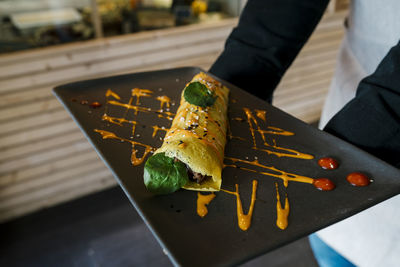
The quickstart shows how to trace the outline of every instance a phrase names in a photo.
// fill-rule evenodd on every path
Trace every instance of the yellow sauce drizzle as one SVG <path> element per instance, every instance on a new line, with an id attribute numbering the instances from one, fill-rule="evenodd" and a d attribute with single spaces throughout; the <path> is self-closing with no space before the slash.
<path id="1" fill-rule="evenodd" d="M 168 109 L 170 106 L 170 101 L 171 101 L 169 97 L 167 96 L 159 96 L 156 98 L 159 102 L 160 100 L 160 112 L 163 108 L 165 104 Z"/>
<path id="2" fill-rule="evenodd" d="M 128 120 L 124 118 L 121 118 L 109 116 L 107 114 L 103 114 L 102 119 L 102 120 L 107 121 L 111 123 L 116 124 L 120 126 L 124 125 L 122 124 L 124 123 L 137 124 L 137 122 L 135 121 Z"/>
<path id="3" fill-rule="evenodd" d="M 266 130 L 265 133 L 279 135 L 287 136 L 291 136 L 295 134 L 294 133 L 286 131 L 280 128 L 271 126 L 267 126 L 269 127 L 267 128 L 271 130 Z"/>
<path id="4" fill-rule="evenodd" d="M 197 199 L 197 214 L 202 218 L 206 216 L 208 212 L 208 210 L 206 206 L 207 205 L 214 199 L 216 195 L 213 193 L 205 195 L 204 195 L 199 192 L 197 194 L 198 198 Z"/>
<path id="5" fill-rule="evenodd" d="M 256 112 L 256 116 L 261 119 L 265 122 L 266 122 L 266 111 L 264 110 L 255 110 Z"/>
<path id="6" fill-rule="evenodd" d="M 136 121 L 127 120 L 124 118 L 120 118 L 108 116 L 107 114 L 103 114 L 102 119 L 102 120 L 110 122 L 116 124 L 120 126 L 122 126 L 124 122 L 132 124 L 132 128 L 131 133 L 132 131 L 132 136 L 134 135 L 137 123 Z"/>
<path id="7" fill-rule="evenodd" d="M 266 166 L 259 163 L 258 160 L 251 161 L 245 160 L 229 157 L 225 157 L 225 159 L 230 160 L 234 163 L 239 162 L 245 163 L 254 166 L 260 167 L 266 169 L 273 172 L 268 172 L 258 171 L 251 169 L 240 167 L 240 169 L 247 171 L 258 173 L 264 175 L 276 177 L 282 179 L 284 183 L 284 186 L 287 187 L 289 181 L 301 182 L 311 184 L 313 184 L 314 179 L 312 178 L 286 172 L 278 169 L 272 166 Z M 232 164 L 230 165 L 224 165 L 224 167 L 232 167 L 236 168 L 239 166 Z"/>
<path id="8" fill-rule="evenodd" d="M 158 127 L 157 125 L 153 125 L 155 126 L 152 126 L 153 130 L 153 134 L 152 135 L 153 139 L 155 137 L 158 131 L 164 131 L 166 132 L 170 129 L 163 127 Z"/>
<path id="9" fill-rule="evenodd" d="M 285 205 L 283 209 L 280 201 L 280 197 L 278 189 L 278 183 L 275 183 L 276 189 L 276 193 L 277 203 L 276 207 L 277 213 L 277 217 L 276 224 L 279 228 L 283 230 L 287 228 L 288 224 L 289 208 L 289 203 L 287 195 L 285 195 Z"/>
<path id="10" fill-rule="evenodd" d="M 232 133 L 231 129 L 230 124 L 231 123 L 227 122 L 227 138 L 232 139 L 238 139 L 244 141 L 246 141 L 246 139 L 238 136 L 233 136 Z M 239 118 L 232 118 L 234 119 L 232 120 L 239 119 L 242 121 L 245 119 Z"/>
<path id="11" fill-rule="evenodd" d="M 164 113 L 164 109 L 163 111 L 164 105 L 165 105 L 168 110 L 170 107 L 170 101 L 171 101 L 169 97 L 165 96 L 159 96 L 156 98 L 159 102 L 160 100 L 160 107 L 158 117 L 166 117 L 161 113 Z M 166 118 L 172 121 L 173 117 L 167 115 Z"/>
<path id="12" fill-rule="evenodd" d="M 94 131 L 101 134 L 103 139 L 116 139 L 121 141 L 125 141 L 131 143 L 132 147 L 131 162 L 133 166 L 139 165 L 143 162 L 146 157 L 150 152 L 155 150 L 155 148 L 145 144 L 131 140 L 119 137 L 114 133 L 108 131 L 96 129 Z M 137 157 L 136 153 L 137 155 L 138 150 L 137 150 L 135 145 L 144 147 L 144 152 L 142 156 L 143 157 Z"/>
<path id="13" fill-rule="evenodd" d="M 124 107 L 128 110 L 130 109 L 135 111 L 135 115 L 138 112 L 142 112 L 146 113 L 151 112 L 160 113 L 158 110 L 154 110 L 150 108 L 143 107 L 132 105 L 128 103 L 128 104 L 117 102 L 119 101 L 109 100 L 111 101 L 107 101 L 107 104 Z M 175 114 L 173 113 L 164 111 L 165 112 L 161 112 L 169 116 L 174 116 Z M 132 100 L 131 98 L 130 101 Z"/>
<path id="14" fill-rule="evenodd" d="M 127 110 L 131 109 L 135 111 L 135 112 L 137 111 L 144 112 L 148 112 L 152 111 L 151 109 L 143 107 L 141 107 L 129 104 L 121 103 L 117 101 L 113 100 L 110 100 L 106 103 L 111 105 L 120 106 L 126 108 Z M 132 97 L 130 100 L 131 103 L 132 99 Z"/>
<path id="15" fill-rule="evenodd" d="M 293 149 L 285 148 L 273 145 L 269 145 L 269 147 L 293 153 L 293 154 L 284 153 L 268 150 L 270 149 L 266 149 L 255 147 L 252 148 L 255 150 L 262 151 L 268 153 L 266 154 L 271 154 L 275 155 L 279 157 L 288 157 L 304 159 L 313 159 L 314 157 L 314 156 L 297 151 Z"/>
<path id="16" fill-rule="evenodd" d="M 244 214 L 241 200 L 240 199 L 239 189 L 238 184 L 235 184 L 235 188 L 236 188 L 235 192 L 220 189 L 224 192 L 235 195 L 236 197 L 237 207 L 237 211 L 238 225 L 240 229 L 244 231 L 248 230 L 251 224 L 251 221 L 254 208 L 255 200 L 256 200 L 257 180 L 253 180 L 252 185 L 253 185 L 252 190 L 251 202 L 248 214 Z"/>
<path id="17" fill-rule="evenodd" d="M 111 96 L 118 100 L 120 100 L 120 96 L 116 93 L 114 92 L 110 89 L 108 89 L 105 95 L 107 97 Z"/>
<path id="18" fill-rule="evenodd" d="M 266 140 L 265 134 L 272 134 L 289 136 L 294 135 L 294 133 L 275 127 L 267 127 L 273 130 L 272 131 L 264 130 L 259 127 L 258 122 L 251 112 L 249 108 L 243 108 L 246 115 L 253 141 L 253 149 L 265 152 L 275 155 L 279 157 L 289 157 L 305 159 L 311 159 L 315 158 L 312 155 L 303 153 L 292 149 L 280 147 L 275 144 L 273 145 L 268 144 Z M 259 132 L 262 138 L 264 145 L 268 148 L 258 148 L 256 143 L 255 132 Z M 278 150 L 289 152 L 290 153 L 279 152 L 271 150 L 271 148 Z M 254 129 L 253 124 L 254 123 L 257 129 Z"/>
<path id="19" fill-rule="evenodd" d="M 315 158 L 311 155 L 302 153 L 292 149 L 277 146 L 275 140 L 272 138 L 273 144 L 269 144 L 266 139 L 266 134 L 289 136 L 295 135 L 294 133 L 272 126 L 267 126 L 266 130 L 260 128 L 256 117 L 266 122 L 266 111 L 262 110 L 255 110 L 255 117 L 249 108 L 242 108 L 247 116 L 247 120 L 253 141 L 253 149 L 261 151 L 281 157 L 290 157 L 306 159 L 310 159 Z M 107 116 L 107 105 L 102 120 L 122 126 L 124 122 L 132 125 L 132 135 L 134 134 L 137 123 L 136 121 L 125 119 L 126 115 L 129 110 L 134 110 L 136 115 L 140 112 L 155 112 L 161 117 L 172 120 L 175 114 L 168 111 L 164 111 L 163 108 L 170 107 L 170 98 L 166 96 L 159 96 L 156 98 L 160 103 L 160 110 L 154 110 L 150 108 L 140 106 L 140 97 L 151 97 L 153 92 L 151 90 L 134 88 L 128 103 L 122 103 L 118 101 L 122 98 L 110 89 L 107 90 L 106 97 L 112 97 L 116 100 L 108 100 L 106 104 L 118 106 L 126 108 L 124 116 L 120 118 Z M 233 162 L 223 167 L 234 167 L 239 169 L 282 179 L 285 187 L 287 187 L 289 181 L 301 182 L 312 184 L 315 179 L 287 172 L 278 169 L 273 166 L 266 166 L 261 164 L 256 160 L 252 161 L 229 157 L 224 158 Z M 116 139 L 122 141 L 129 142 L 132 146 L 131 162 L 134 166 L 142 164 L 147 155 L 156 149 L 149 145 L 119 137 L 115 133 L 103 130 L 93 130 L 101 135 L 103 139 Z M 220 190 L 236 196 L 238 227 L 244 231 L 248 230 L 251 224 L 252 217 L 256 198 L 257 180 L 253 180 L 251 202 L 248 213 L 244 214 L 239 191 L 239 185 L 235 184 L 235 191 Z M 208 132 L 205 139 L 202 133 L 198 133 L 181 129 L 173 129 L 169 132 L 167 128 L 155 126 L 153 126 L 153 138 L 161 130 L 170 134 L 164 138 L 166 140 L 181 131 L 186 131 L 184 133 L 200 139 L 202 142 L 211 147 L 220 155 L 219 150 L 224 149 L 218 140 L 212 140 L 207 139 L 215 136 Z M 275 183 L 277 203 L 276 207 L 277 213 L 277 219 L 276 224 L 281 230 L 286 229 L 288 225 L 289 203 L 287 195 L 285 195 L 285 205 L 282 209 L 277 183 Z M 197 213 L 200 217 L 204 217 L 208 212 L 207 206 L 215 197 L 215 193 L 204 195 L 198 192 L 197 205 Z M 235 163 L 239 162 L 264 169 L 266 171 L 259 171 L 244 167 L 239 167 Z M 257 147 L 255 135 L 256 131 L 260 134 L 265 148 L 261 148 Z M 214 123 L 221 129 L 219 124 L 210 115 L 207 111 L 200 108 L 200 112 L 206 112 L 208 117 L 207 123 Z M 186 118 L 188 110 L 183 109 L 180 114 L 176 114 L 176 119 Z M 187 120 L 192 123 L 198 123 L 197 114 L 193 113 Z M 243 137 L 232 136 L 228 123 L 228 137 L 245 140 Z M 137 147 L 142 147 L 144 150 L 142 157 L 137 156 Z M 234 118 L 233 120 L 243 121 L 245 119 L 239 118 Z M 209 86 L 211 86 L 207 80 L 201 80 Z M 132 105 L 134 96 L 136 99 L 136 105 Z M 213 91 L 215 86 L 211 85 Z M 184 147 L 184 144 L 179 145 Z"/>
<path id="20" fill-rule="evenodd" d="M 140 105 L 140 97 L 150 97 L 153 92 L 153 91 L 146 89 L 135 88 L 133 89 L 132 90 L 132 96 L 136 97 L 136 105 Z"/>

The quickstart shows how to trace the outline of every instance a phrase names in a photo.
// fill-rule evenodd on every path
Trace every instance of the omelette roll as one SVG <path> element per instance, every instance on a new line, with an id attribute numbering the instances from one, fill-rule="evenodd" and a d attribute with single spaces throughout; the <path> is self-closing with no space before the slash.
<path id="1" fill-rule="evenodd" d="M 146 161 L 144 172 L 144 183 L 149 190 L 158 194 L 172 193 L 180 188 L 199 191 L 220 191 L 221 178 L 226 140 L 227 125 L 228 121 L 227 116 L 228 99 L 229 89 L 205 73 L 199 73 L 187 84 L 182 92 L 180 104 L 170 129 L 166 133 L 162 146 Z"/>

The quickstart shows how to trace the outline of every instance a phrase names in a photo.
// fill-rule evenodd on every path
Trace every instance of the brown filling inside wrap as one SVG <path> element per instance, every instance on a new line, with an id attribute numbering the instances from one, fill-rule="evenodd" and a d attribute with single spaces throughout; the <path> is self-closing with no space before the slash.
<path id="1" fill-rule="evenodd" d="M 196 183 L 200 184 L 205 180 L 209 178 L 211 178 L 211 176 L 204 175 L 200 173 L 194 172 L 191 169 L 187 164 L 185 164 L 186 166 L 189 179 L 196 182 Z M 176 162 L 179 162 L 180 160 L 176 158 L 174 158 L 175 163 Z"/>

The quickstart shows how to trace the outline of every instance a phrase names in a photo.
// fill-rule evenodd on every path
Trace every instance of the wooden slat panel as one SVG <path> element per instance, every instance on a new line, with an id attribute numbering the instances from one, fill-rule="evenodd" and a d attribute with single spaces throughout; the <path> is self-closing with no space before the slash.
<path id="1" fill-rule="evenodd" d="M 147 66 L 139 66 L 138 68 L 126 69 L 114 74 L 125 74 L 135 72 L 145 71 L 177 67 L 190 66 L 197 66 L 204 67 L 204 69 L 208 69 L 209 67 L 220 53 L 220 51 L 216 51 L 202 55 L 194 56 L 178 60 L 164 62 L 159 64 L 154 64 Z M 24 105 L 31 102 L 38 101 L 50 96 L 51 92 L 53 86 L 43 87 L 30 88 L 29 90 L 17 91 L 5 94 L 0 97 L 0 108 L 13 106 L 20 105 Z"/>
<path id="2" fill-rule="evenodd" d="M 318 80 L 322 80 L 331 79 L 331 78 L 333 74 L 333 70 L 331 69 L 320 69 L 319 71 L 315 72 L 311 72 L 307 74 L 300 77 L 296 75 L 294 75 L 291 77 L 286 77 L 286 79 L 279 85 L 285 90 L 276 91 L 278 92 L 274 95 L 277 96 L 282 96 L 286 94 L 287 93 L 291 93 L 296 90 L 295 89 L 299 87 L 299 83 L 303 83 L 300 85 L 306 85 L 311 84 L 316 81 Z M 303 87 L 305 86 L 300 86 Z"/>
<path id="3" fill-rule="evenodd" d="M 42 100 L 42 99 L 50 96 L 51 94 L 52 86 L 43 87 L 41 86 L 36 88 L 32 87 L 28 89 L 30 90 L 23 90 L 12 92 L 10 92 L 6 94 L 1 95 L 0 100 L 0 108 L 8 107 L 18 105 L 23 105 L 29 102 L 38 101 Z"/>
<path id="4" fill-rule="evenodd" d="M 70 131 L 74 129 L 78 129 L 77 125 L 69 118 L 57 122 L 47 126 L 48 127 L 43 127 L 33 128 L 29 130 L 15 133 L 11 135 L 7 135 L 3 137 L 0 137 L 0 149 L 3 149 L 18 145 L 25 144 L 29 145 L 31 142 L 35 142 L 41 139 L 45 138 L 49 138 L 52 136 L 61 134 L 66 131 Z"/>
<path id="5" fill-rule="evenodd" d="M 26 199 L 26 195 L 32 194 L 30 192 L 41 191 L 42 189 L 49 188 L 51 184 L 52 186 L 61 182 L 69 181 L 69 180 L 87 176 L 89 174 L 101 172 L 108 170 L 101 161 L 95 161 L 88 164 L 83 164 L 74 166 L 74 168 L 67 169 L 50 175 L 31 180 L 28 180 L 22 183 L 18 183 L 7 186 L 0 189 L 0 211 L 4 206 L 17 203 L 18 199 Z"/>
<path id="6" fill-rule="evenodd" d="M 225 29 L 229 32 L 237 23 L 237 19 L 233 18 L 234 19 L 228 19 L 210 24 L 201 24 L 191 25 L 169 29 L 144 32 L 97 40 L 81 42 L 75 42 L 75 43 L 46 48 L 41 48 L 0 56 L 0 65 L 7 64 L 12 64 L 16 62 L 24 62 L 37 60 L 37 58 L 46 59 L 50 57 L 55 57 L 61 54 L 66 53 L 72 54 L 75 53 L 82 53 L 89 52 L 95 49 L 99 49 L 104 46 L 117 47 L 120 45 L 128 44 L 142 40 L 154 39 L 156 38 L 164 40 L 171 38 L 191 35 L 196 32 L 198 36 L 201 31 L 208 33 L 221 29 Z M 203 39 L 207 39 L 207 36 L 203 35 Z M 152 44 L 152 41 L 147 44 Z"/>
<path id="7" fill-rule="evenodd" d="M 5 108 L 0 110 L 0 122 L 13 119 L 17 119 L 23 116 L 27 116 L 29 115 L 61 108 L 62 107 L 60 103 L 53 97 L 50 96 L 40 101 L 37 101 L 19 106 L 17 105 Z"/>
<path id="8" fill-rule="evenodd" d="M 34 87 L 74 80 L 83 79 L 87 77 L 93 77 L 96 75 L 104 75 L 106 76 L 125 69 L 131 69 L 145 65 L 158 64 L 164 61 L 177 60 L 183 59 L 189 57 L 194 54 L 207 54 L 205 53 L 220 51 L 223 46 L 223 40 L 218 40 L 213 42 L 209 42 L 176 48 L 171 51 L 168 50 L 156 51 L 148 55 L 139 55 L 135 57 L 130 57 L 130 55 L 126 55 L 123 57 L 112 60 L 90 64 L 75 66 L 70 68 L 51 70 L 41 73 L 33 74 L 29 76 L 25 76 L 9 79 L 5 81 L 0 81 L 0 94 L 15 90 L 21 90 L 26 87 L 34 86 Z"/>
<path id="9" fill-rule="evenodd" d="M 18 76 L 30 74 L 41 73 L 56 70 L 65 67 L 73 67 L 88 66 L 99 63 L 117 59 L 128 58 L 132 60 L 139 56 L 146 56 L 150 55 L 156 51 L 166 51 L 174 49 L 178 46 L 184 48 L 190 48 L 195 44 L 215 42 L 217 40 L 225 41 L 224 40 L 231 29 L 225 28 L 217 28 L 208 31 L 205 39 L 205 31 L 199 28 L 198 32 L 188 32 L 186 36 L 174 34 L 170 36 L 165 35 L 165 38 L 161 38 L 155 34 L 152 34 L 146 38 L 141 38 L 138 36 L 130 42 L 120 45 L 111 46 L 106 44 L 89 50 L 79 50 L 72 52 L 65 52 L 54 55 L 46 59 L 40 58 L 30 61 L 19 61 L 11 62 L 6 65 L 0 66 L 0 79 L 6 77 L 8 78 Z"/>
<path id="10" fill-rule="evenodd" d="M 52 206 L 56 203 L 61 203 L 71 199 L 107 188 L 116 184 L 115 178 L 114 180 L 107 169 L 104 171 L 73 179 L 58 184 L 40 191 L 35 191 L 31 194 L 27 195 L 25 199 L 20 198 L 13 201 L 18 204 L 8 206 L 0 210 L 0 217 L 4 221 L 17 217 L 36 210 Z"/>
<path id="11" fill-rule="evenodd" d="M 74 154 L 64 155 L 60 158 L 55 158 L 50 161 L 30 166 L 25 166 L 16 170 L 8 172 L 5 174 L 0 176 L 0 188 L 11 184 L 18 183 L 26 180 L 39 178 L 41 177 L 50 175 L 68 168 L 72 168 L 78 164 L 82 163 L 87 164 L 93 161 L 99 161 L 100 159 L 95 151 L 91 147 L 87 147 L 85 150 L 81 150 L 78 154 Z"/>
<path id="12" fill-rule="evenodd" d="M 292 115 L 296 114 L 296 118 L 297 117 L 302 120 L 307 121 L 308 119 L 312 122 L 314 122 L 318 120 L 320 116 L 320 114 L 322 110 L 321 108 L 323 104 L 325 99 L 325 95 L 318 95 L 311 99 L 309 98 L 303 100 L 303 102 L 307 103 L 307 105 L 299 106 L 294 103 L 291 105 L 283 107 L 281 107 L 281 109 Z"/>
<path id="13" fill-rule="evenodd" d="M 0 176 L 6 173 L 15 171 L 21 168 L 29 167 L 46 162 L 54 160 L 54 159 L 75 154 L 81 151 L 85 151 L 92 146 L 85 140 L 80 142 L 72 143 L 67 146 L 63 147 L 58 147 L 58 148 L 33 155 L 30 155 L 26 157 L 3 162 L 0 162 Z"/>
<path id="14" fill-rule="evenodd" d="M 277 91 L 274 95 L 279 103 L 283 102 L 277 99 L 281 99 L 285 101 L 289 101 L 289 102 L 293 99 L 295 100 L 299 98 L 299 94 L 302 96 L 307 96 L 310 91 L 316 90 L 321 93 L 325 94 L 328 88 L 326 86 L 330 84 L 331 79 L 333 72 L 329 72 L 319 77 L 320 79 L 316 80 L 304 81 L 300 81 L 301 85 L 292 84 L 292 85 L 285 87 L 285 90 Z"/>
<path id="15" fill-rule="evenodd" d="M 12 134 L 30 129 L 33 127 L 43 127 L 46 125 L 51 124 L 71 118 L 66 111 L 61 107 L 50 110 L 52 111 L 47 111 L 40 113 L 32 114 L 28 116 L 17 119 L 12 119 L 5 122 L 1 123 L 2 127 L 0 129 L 0 136 L 8 135 L 12 135 Z M 20 107 L 21 110 L 24 107 Z"/>
<path id="16" fill-rule="evenodd" d="M 337 54 L 333 54 L 328 56 L 326 60 L 322 60 L 319 64 L 309 64 L 301 65 L 297 62 L 291 66 L 291 67 L 286 73 L 280 84 L 282 84 L 286 82 L 289 82 L 295 78 L 300 80 L 304 75 L 304 77 L 311 76 L 314 74 L 312 73 L 317 73 L 321 71 L 329 71 L 333 70 L 336 64 L 336 60 L 331 58 Z M 324 56 L 326 55 L 322 55 L 320 56 Z"/>
<path id="17" fill-rule="evenodd" d="M 42 151 L 48 151 L 52 149 L 57 147 L 66 145 L 70 143 L 77 142 L 86 141 L 83 135 L 80 131 L 76 130 L 71 130 L 73 131 L 66 132 L 52 136 L 49 138 L 42 139 L 36 142 L 31 142 L 23 146 L 23 150 L 18 146 L 10 146 L 6 149 L 3 149 L 0 155 L 0 162 L 4 162 L 4 161 L 28 156 L 34 154 L 36 155 Z"/>

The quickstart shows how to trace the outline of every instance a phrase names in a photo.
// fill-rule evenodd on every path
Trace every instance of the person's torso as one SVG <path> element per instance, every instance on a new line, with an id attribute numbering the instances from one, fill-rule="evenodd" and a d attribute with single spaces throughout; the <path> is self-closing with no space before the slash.
<path id="1" fill-rule="evenodd" d="M 400 0 L 353 0 L 351 3 L 350 13 L 348 17 L 348 23 L 347 36 L 351 50 L 359 63 L 364 69 L 368 75 L 373 73 L 379 63 L 387 53 L 391 47 L 397 44 L 400 39 Z"/>
<path id="2" fill-rule="evenodd" d="M 400 0 L 352 0 L 350 12 L 347 23 L 347 32 L 339 54 L 337 67 L 321 119 L 322 126 L 342 107 L 355 96 L 357 86 L 362 78 L 373 73 L 380 62 L 392 47 L 400 41 Z M 317 233 L 323 240 L 358 266 L 400 266 L 400 197 L 399 195 L 367 210 L 322 230 Z"/>

